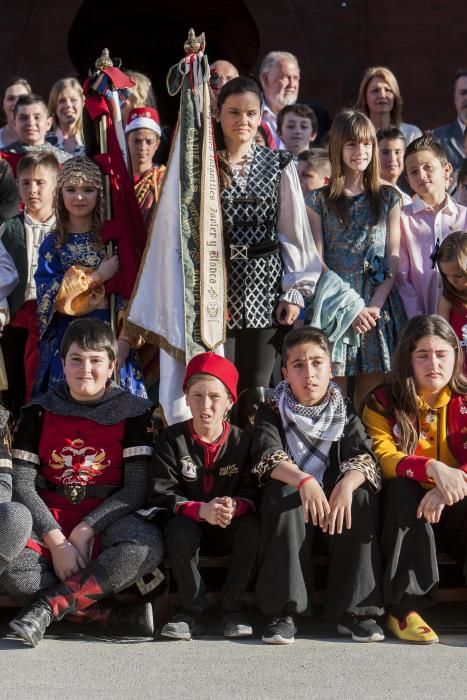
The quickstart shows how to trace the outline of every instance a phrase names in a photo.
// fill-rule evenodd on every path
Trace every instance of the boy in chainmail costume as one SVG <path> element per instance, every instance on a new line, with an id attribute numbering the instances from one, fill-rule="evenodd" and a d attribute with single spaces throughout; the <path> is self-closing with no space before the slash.
<path id="1" fill-rule="evenodd" d="M 23 409 L 14 440 L 15 492 L 18 499 L 32 512 L 33 532 L 23 551 L 6 570 L 0 580 L 0 587 L 20 600 L 30 602 L 9 625 L 14 633 L 31 646 L 37 646 L 52 621 L 67 618 L 104 621 L 111 626 L 120 611 L 113 611 L 100 601 L 113 593 L 121 591 L 156 569 L 163 555 L 163 543 L 157 527 L 140 519 L 134 512 L 144 504 L 146 496 L 147 466 L 152 450 L 150 422 L 150 403 L 110 384 L 117 354 L 116 343 L 110 328 L 101 320 L 87 318 L 71 323 L 60 346 L 66 382 L 35 399 Z M 131 623 L 151 635 L 153 631 L 151 605 L 135 607 L 133 617 L 127 615 L 125 633 L 131 633 Z"/>

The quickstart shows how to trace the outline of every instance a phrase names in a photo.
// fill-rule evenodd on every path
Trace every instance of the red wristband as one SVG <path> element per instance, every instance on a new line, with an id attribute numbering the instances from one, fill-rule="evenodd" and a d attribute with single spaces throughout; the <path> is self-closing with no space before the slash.
<path id="1" fill-rule="evenodd" d="M 312 479 L 314 479 L 315 478 L 311 475 L 306 475 L 308 476 L 303 477 L 296 487 L 297 491 L 299 491 L 303 485 L 303 484 Z"/>

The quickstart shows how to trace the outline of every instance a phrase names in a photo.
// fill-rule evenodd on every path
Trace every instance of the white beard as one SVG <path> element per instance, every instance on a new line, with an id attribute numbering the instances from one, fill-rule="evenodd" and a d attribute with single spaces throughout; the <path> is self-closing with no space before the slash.
<path id="1" fill-rule="evenodd" d="M 291 105 L 295 103 L 298 95 L 295 93 L 289 93 L 285 95 L 277 97 L 276 100 L 279 104 L 283 107 Z"/>

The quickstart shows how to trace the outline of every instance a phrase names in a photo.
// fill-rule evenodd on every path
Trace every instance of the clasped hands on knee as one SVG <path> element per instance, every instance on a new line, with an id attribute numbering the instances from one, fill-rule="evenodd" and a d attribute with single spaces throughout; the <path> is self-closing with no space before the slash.
<path id="1" fill-rule="evenodd" d="M 210 524 L 224 528 L 228 527 L 232 520 L 236 509 L 236 501 L 230 497 L 214 497 L 211 501 L 201 504 L 199 511 L 200 518 Z"/>
<path id="2" fill-rule="evenodd" d="M 445 506 L 451 506 L 464 499 L 467 494 L 467 474 L 456 468 L 450 467 L 440 461 L 432 459 L 428 462 L 426 472 L 427 476 L 435 482 L 435 487 L 427 492 L 420 501 L 417 511 L 417 516 L 419 519 L 423 517 L 430 523 L 435 523 L 439 522 L 442 512 Z"/>
<path id="3" fill-rule="evenodd" d="M 64 581 L 86 567 L 90 559 L 90 553 L 92 541 L 95 536 L 94 530 L 84 522 L 80 522 L 72 531 L 67 539 L 62 531 L 58 529 L 51 530 L 43 536 L 43 540 L 49 549 L 52 559 L 53 566 L 55 573 L 59 580 Z"/>

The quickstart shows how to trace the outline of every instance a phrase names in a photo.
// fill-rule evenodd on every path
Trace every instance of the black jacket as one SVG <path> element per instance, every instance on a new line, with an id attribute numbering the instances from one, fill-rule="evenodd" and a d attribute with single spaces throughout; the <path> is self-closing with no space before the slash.
<path id="1" fill-rule="evenodd" d="M 188 420 L 169 427 L 159 434 L 151 462 L 149 495 L 148 502 L 150 506 L 164 508 L 174 513 L 177 505 L 188 501 L 207 502 L 215 497 L 235 496 L 254 501 L 257 489 L 251 475 L 250 448 L 251 436 L 231 424 L 226 441 L 222 446 L 216 460 L 212 490 L 207 495 L 203 489 L 203 481 L 206 471 L 204 467 L 204 449 L 193 438 L 190 432 Z"/>
<path id="2" fill-rule="evenodd" d="M 343 434 L 340 439 L 332 444 L 324 477 L 324 489 L 332 488 L 342 475 L 351 468 L 362 472 L 374 491 L 379 491 L 381 487 L 381 473 L 379 465 L 372 449 L 372 442 L 359 418 L 347 401 L 347 419 Z M 261 484 L 270 479 L 270 473 L 278 463 L 286 458 L 287 448 L 287 443 L 277 403 L 270 401 L 259 407 L 255 419 L 255 425 L 252 441 L 252 454 L 253 472 L 259 479 Z"/>

